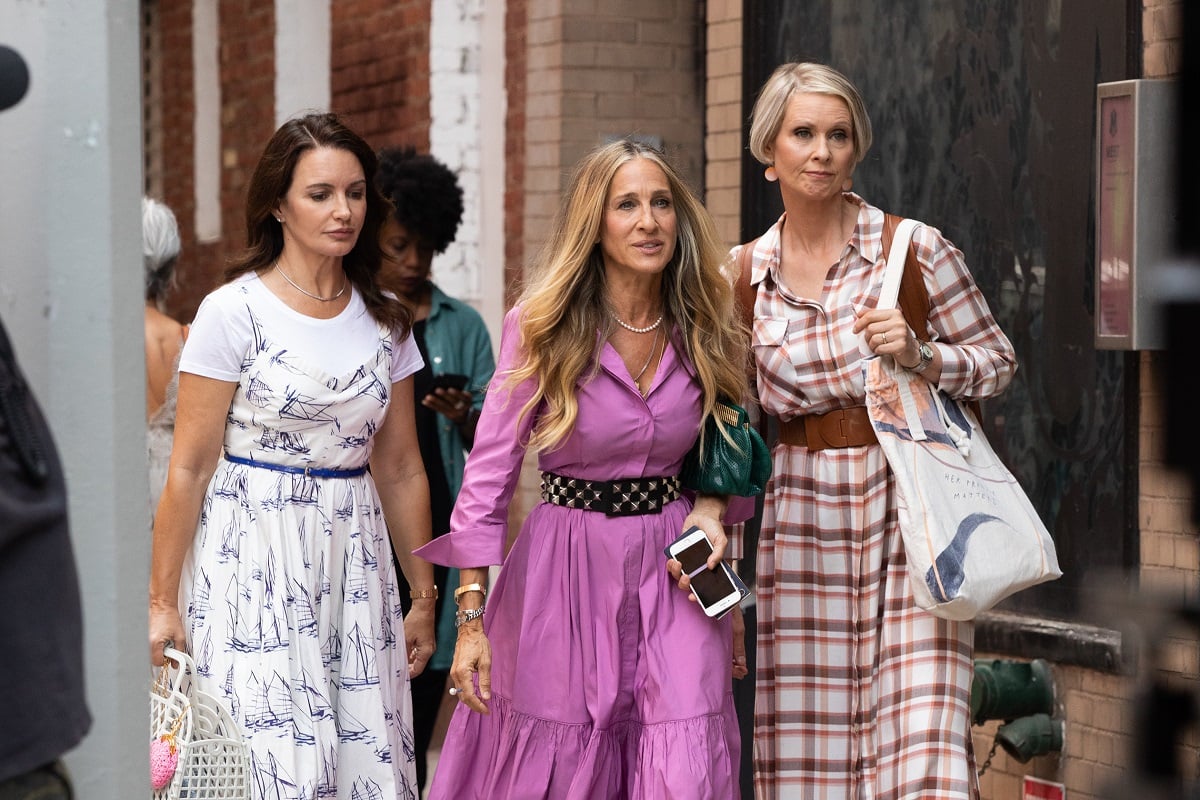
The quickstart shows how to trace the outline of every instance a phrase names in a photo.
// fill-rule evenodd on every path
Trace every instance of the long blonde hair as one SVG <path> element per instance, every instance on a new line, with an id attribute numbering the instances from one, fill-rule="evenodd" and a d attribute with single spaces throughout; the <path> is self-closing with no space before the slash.
<path id="1" fill-rule="evenodd" d="M 531 279 L 520 299 L 521 314 L 519 324 L 523 357 L 503 378 L 502 385 L 511 387 L 534 376 L 538 386 L 521 411 L 522 418 L 544 404 L 528 444 L 534 450 L 552 450 L 572 432 L 579 412 L 576 384 L 598 370 L 598 333 L 612 330 L 606 297 L 604 262 L 598 242 L 610 186 L 619 167 L 636 159 L 646 159 L 661 167 L 671 190 L 677 221 L 677 240 L 674 254 L 663 274 L 664 324 L 675 324 L 680 335 L 675 341 L 694 365 L 703 390 L 703 414 L 711 414 L 720 398 L 739 398 L 745 389 L 748 336 L 738 314 L 734 312 L 733 289 L 721 269 L 727 252 L 708 213 L 659 150 L 626 138 L 595 149 L 577 165 L 551 235 L 534 263 Z"/>

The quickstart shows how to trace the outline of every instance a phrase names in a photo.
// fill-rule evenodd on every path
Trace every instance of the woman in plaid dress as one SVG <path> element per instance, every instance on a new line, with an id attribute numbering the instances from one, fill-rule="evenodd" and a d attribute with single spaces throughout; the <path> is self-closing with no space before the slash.
<path id="1" fill-rule="evenodd" d="M 1004 390 L 1016 368 L 1013 348 L 993 318 L 957 249 L 932 227 L 919 227 L 913 239 L 931 306 L 926 327 L 912 331 L 899 310 L 875 310 L 887 256 L 882 247 L 884 213 L 849 191 L 852 171 L 871 145 L 871 127 L 861 96 L 845 77 L 823 64 L 786 64 L 777 69 L 760 93 L 752 117 L 750 149 L 780 190 L 786 213 L 751 246 L 751 283 L 755 289 L 753 336 L 761 408 L 780 420 L 781 438 L 774 450 L 774 477 L 767 491 L 758 556 L 758 675 L 754 747 L 756 797 L 843 800 L 953 799 L 978 797 L 970 735 L 969 702 L 973 654 L 973 625 L 934 617 L 916 607 L 908 583 L 891 473 L 866 417 L 862 361 L 871 354 L 891 357 L 957 398 L 984 399 Z"/>

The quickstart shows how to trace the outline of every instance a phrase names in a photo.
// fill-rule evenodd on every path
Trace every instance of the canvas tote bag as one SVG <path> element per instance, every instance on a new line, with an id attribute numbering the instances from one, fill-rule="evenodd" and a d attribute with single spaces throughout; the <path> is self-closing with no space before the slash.
<path id="1" fill-rule="evenodd" d="M 903 368 L 887 355 L 864 361 L 867 411 L 894 477 L 900 527 L 907 557 L 909 579 L 918 607 L 950 620 L 968 620 L 1024 588 L 1062 576 L 1052 538 L 1022 488 L 991 447 L 974 415 L 961 403 L 946 395 L 919 375 Z M 913 230 L 921 223 L 906 219 L 897 227 L 889 254 L 879 308 L 894 308 Z"/>

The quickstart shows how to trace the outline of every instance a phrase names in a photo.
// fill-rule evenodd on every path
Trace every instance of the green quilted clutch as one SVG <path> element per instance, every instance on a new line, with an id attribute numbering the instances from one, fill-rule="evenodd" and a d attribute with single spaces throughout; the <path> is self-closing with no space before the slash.
<path id="1" fill-rule="evenodd" d="M 752 497 L 762 492 L 771 474 L 771 460 L 769 452 L 759 433 L 749 424 L 747 412 L 740 406 L 727 402 L 719 402 L 713 415 L 705 419 L 704 451 L 701 453 L 700 438 L 685 457 L 679 478 L 683 486 L 701 493 Z M 727 440 L 720 432 L 716 417 L 719 417 L 732 441 Z"/>

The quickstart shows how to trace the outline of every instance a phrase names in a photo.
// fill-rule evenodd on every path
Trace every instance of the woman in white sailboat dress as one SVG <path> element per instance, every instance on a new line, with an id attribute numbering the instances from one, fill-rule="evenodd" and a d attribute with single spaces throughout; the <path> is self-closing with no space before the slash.
<path id="1" fill-rule="evenodd" d="M 404 316 L 375 284 L 379 261 L 377 234 L 387 207 L 366 180 L 376 169 L 372 150 L 331 115 L 314 115 L 286 123 L 268 145 L 248 199 L 249 253 L 202 303 L 181 356 L 178 418 L 167 484 L 156 520 L 150 591 L 150 661 L 161 664 L 164 641 L 189 650 L 195 661 L 199 688 L 224 700 L 250 746 L 252 800 L 417 799 L 408 676 L 420 673 L 433 650 L 433 571 L 410 551 L 429 538 L 428 487 L 416 442 L 410 377 L 423 363 Z M 402 617 L 392 547 L 419 601 Z"/>
<path id="2" fill-rule="evenodd" d="M 397 792 L 383 797 L 416 798 L 410 694 L 404 655 L 401 607 L 381 505 L 369 474 L 345 477 L 313 477 L 239 463 L 243 461 L 350 472 L 368 461 L 373 430 L 381 426 L 393 384 L 422 365 L 412 337 L 397 343 L 370 318 L 356 294 L 343 313 L 328 321 L 301 317 L 276 297 L 252 273 L 210 294 L 199 312 L 181 362 L 182 371 L 238 382 L 225 431 L 224 452 L 204 501 L 200 528 L 182 573 L 181 592 L 192 652 L 201 677 L 216 682 L 252 742 L 253 776 L 268 798 L 334 796 L 336 772 L 356 776 L 336 797 L 374 798 L 381 781 L 369 777 L 379 763 L 396 767 Z M 335 377 L 324 370 L 302 344 L 307 340 L 332 354 L 369 344 L 366 362 L 349 364 Z M 397 741 L 402 752 L 388 750 Z"/>

